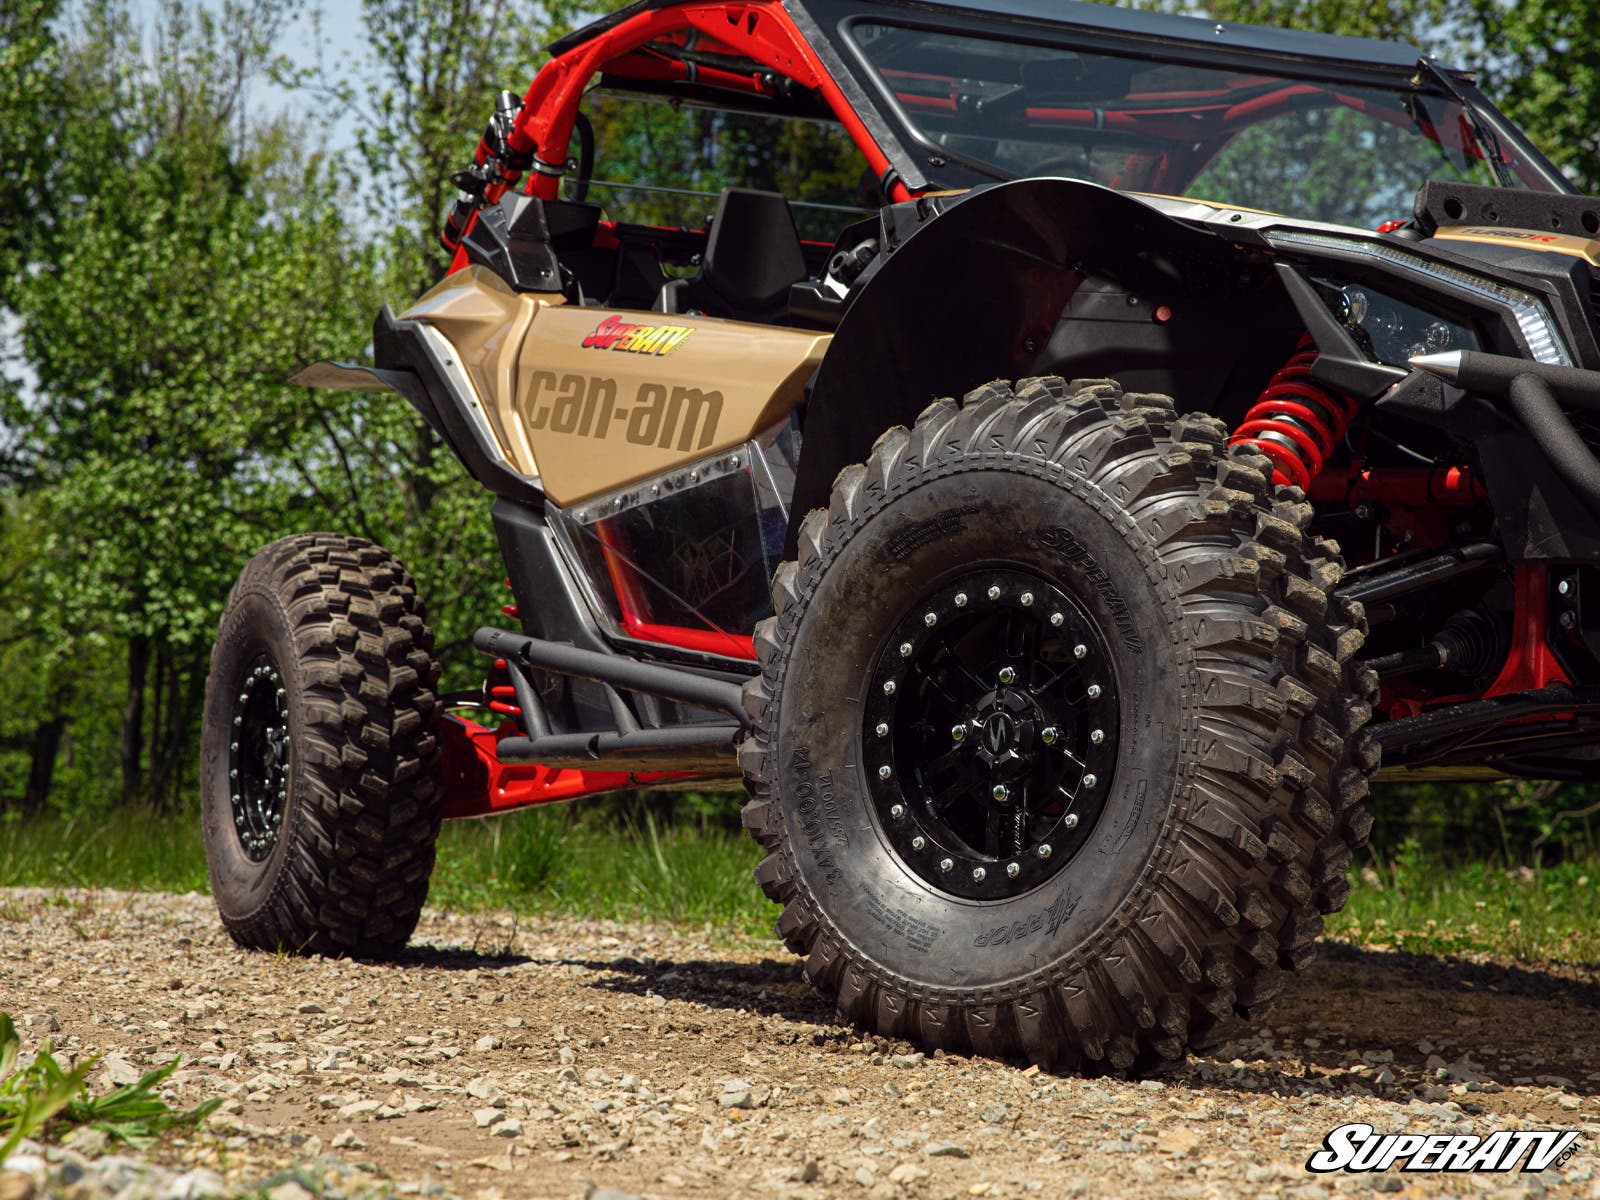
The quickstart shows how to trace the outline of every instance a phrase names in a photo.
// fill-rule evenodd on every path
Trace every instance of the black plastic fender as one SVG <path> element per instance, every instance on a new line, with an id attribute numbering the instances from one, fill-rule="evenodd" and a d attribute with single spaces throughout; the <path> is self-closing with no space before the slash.
<path id="1" fill-rule="evenodd" d="M 807 409 L 787 550 L 792 557 L 799 518 L 825 504 L 836 472 L 866 458 L 875 438 L 893 425 L 910 425 L 932 399 L 964 392 L 989 380 L 1050 373 L 1093 374 L 1115 369 L 1125 387 L 1175 392 L 1186 408 L 1205 407 L 1241 364 L 1236 346 L 1241 310 L 1268 328 L 1267 370 L 1299 329 L 1263 250 L 1248 250 L 1219 233 L 1176 220 L 1137 197 L 1078 180 L 1033 178 L 982 188 L 961 197 L 924 197 L 884 213 L 886 256 L 860 283 L 815 379 Z M 1233 337 L 1218 337 L 1217 322 L 1225 311 Z M 1237 303 L 1218 293 L 1238 293 Z"/>

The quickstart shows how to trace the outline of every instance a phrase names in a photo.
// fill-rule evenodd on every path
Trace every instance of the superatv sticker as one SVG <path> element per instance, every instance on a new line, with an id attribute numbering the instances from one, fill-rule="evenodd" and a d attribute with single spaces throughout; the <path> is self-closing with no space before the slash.
<path id="1" fill-rule="evenodd" d="M 693 332 L 691 327 L 668 325 L 641 325 L 625 322 L 615 315 L 604 319 L 583 341 L 581 346 L 588 348 L 660 356 L 670 355 L 686 342 Z"/>
<path id="2" fill-rule="evenodd" d="M 535 370 L 527 378 L 524 394 L 529 429 L 604 439 L 619 435 L 635 445 L 668 448 L 675 443 L 678 450 L 704 449 L 713 441 L 725 400 L 720 391 L 647 382 L 638 386 L 630 403 L 618 404 L 618 381 L 613 378 Z"/>
<path id="3" fill-rule="evenodd" d="M 1496 1131 L 1484 1136 L 1465 1134 L 1381 1134 L 1365 1123 L 1350 1123 L 1333 1128 L 1324 1139 L 1323 1148 L 1312 1155 L 1305 1166 L 1310 1172 L 1380 1172 L 1398 1164 L 1400 1170 L 1410 1172 L 1509 1172 L 1519 1166 L 1523 1172 L 1540 1172 L 1572 1156 L 1580 1131 Z"/>

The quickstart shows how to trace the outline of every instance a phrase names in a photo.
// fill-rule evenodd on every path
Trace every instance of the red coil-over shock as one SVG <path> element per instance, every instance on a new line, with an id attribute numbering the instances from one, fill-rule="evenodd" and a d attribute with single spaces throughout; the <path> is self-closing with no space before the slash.
<path id="1" fill-rule="evenodd" d="M 1230 439 L 1231 444 L 1249 444 L 1272 460 L 1274 482 L 1308 489 L 1344 436 L 1359 407 L 1356 402 L 1337 395 L 1308 377 L 1319 353 L 1307 334 L 1286 364 L 1274 374 L 1256 404 L 1250 408 Z"/>

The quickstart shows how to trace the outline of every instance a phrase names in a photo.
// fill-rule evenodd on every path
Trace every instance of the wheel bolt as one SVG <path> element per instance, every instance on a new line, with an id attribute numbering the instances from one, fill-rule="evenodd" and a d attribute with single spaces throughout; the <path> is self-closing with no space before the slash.
<path id="1" fill-rule="evenodd" d="M 230 743 L 230 752 L 237 752 L 238 748 L 238 743 L 235 741 Z"/>
<path id="2" fill-rule="evenodd" d="M 896 804 L 891 807 L 890 812 L 891 817 L 896 820 L 902 819 L 905 814 L 904 806 L 900 804 Z"/>
<path id="3" fill-rule="evenodd" d="M 883 691 L 885 695 L 895 695 L 896 687 L 894 680 L 888 680 L 883 685 Z"/>
<path id="4" fill-rule="evenodd" d="M 991 586 L 987 591 L 987 595 L 990 600 L 998 600 L 1001 595 L 1001 589 L 997 586 Z"/>
<path id="5" fill-rule="evenodd" d="M 1083 776 L 1082 783 L 1085 788 L 1094 788 L 1098 782 L 1097 776 L 1092 773 L 1088 773 Z"/>
<path id="6" fill-rule="evenodd" d="M 1037 853 L 1039 858 L 1045 860 L 1049 859 L 1053 851 L 1050 844 L 1044 843 L 1037 848 Z"/>
<path id="7" fill-rule="evenodd" d="M 1003 684 L 1009 684 L 1015 681 L 1016 677 L 1016 672 L 1011 666 L 1001 668 L 998 675 L 999 681 Z"/>
<path id="8" fill-rule="evenodd" d="M 1010 793 L 1008 787 L 1003 784 L 998 784 L 993 787 L 991 794 L 994 800 L 1003 802 L 1009 799 Z"/>
<path id="9" fill-rule="evenodd" d="M 1090 739 L 1092 743 L 1097 745 L 1103 743 L 1105 739 L 1104 730 L 1096 729 L 1090 732 Z"/>
<path id="10" fill-rule="evenodd" d="M 887 765 L 879 766 L 878 775 L 880 779 L 885 780 L 891 779 L 892 771 L 891 767 Z"/>
<path id="11" fill-rule="evenodd" d="M 234 769 L 230 769 L 230 779 L 237 779 L 238 775 L 238 771 L 235 767 Z"/>
<path id="12" fill-rule="evenodd" d="M 982 867 L 973 868 L 972 875 L 973 881 L 977 883 L 982 883 L 986 878 L 986 869 Z"/>
<path id="13" fill-rule="evenodd" d="M 966 726 L 958 724 L 952 727 L 951 734 L 952 740 L 958 743 L 964 741 L 966 734 Z"/>
<path id="14" fill-rule="evenodd" d="M 902 657 L 909 657 L 913 649 L 912 644 L 908 642 L 902 642 L 899 648 L 899 652 Z"/>
<path id="15" fill-rule="evenodd" d="M 926 612 L 923 619 L 925 626 L 932 627 L 937 623 L 937 614 L 931 611 Z"/>
<path id="16" fill-rule="evenodd" d="M 923 850 L 926 846 L 926 839 L 919 835 L 913 838 L 911 844 L 913 849 L 917 851 Z"/>
<path id="17" fill-rule="evenodd" d="M 889 732 L 889 726 L 885 723 L 880 722 L 875 728 L 876 737 L 882 738 L 887 736 Z"/>
<path id="18" fill-rule="evenodd" d="M 1074 646 L 1073 651 L 1074 658 L 1078 660 L 1084 659 L 1088 653 L 1088 649 L 1086 645 L 1080 643 Z"/>
<path id="19" fill-rule="evenodd" d="M 1087 689 L 1087 697 L 1092 700 L 1100 698 L 1102 694 L 1102 689 L 1100 685 L 1096 684 L 1091 684 Z"/>
<path id="20" fill-rule="evenodd" d="M 1064 828 L 1075 828 L 1079 823 L 1079 818 L 1077 814 L 1073 813 L 1067 813 L 1063 819 L 1062 823 Z"/>
<path id="21" fill-rule="evenodd" d="M 1031 605 L 1034 601 L 1034 594 L 1031 592 L 1024 591 L 1019 598 L 1022 605 L 1027 606 Z"/>
<path id="22" fill-rule="evenodd" d="M 1021 871 L 1020 865 L 1016 862 L 1012 862 L 1007 865 L 1006 870 L 1008 877 L 1015 879 L 1020 875 Z"/>
<path id="23" fill-rule="evenodd" d="M 1053 612 L 1050 617 L 1050 623 L 1053 627 L 1060 628 L 1064 623 L 1064 615 L 1059 612 Z"/>
<path id="24" fill-rule="evenodd" d="M 968 595 L 964 592 L 958 592 L 954 598 L 954 602 L 957 607 L 965 607 L 968 602 Z"/>
<path id="25" fill-rule="evenodd" d="M 1040 736 L 1042 742 L 1047 745 L 1054 745 L 1059 738 L 1059 730 L 1053 726 L 1048 726 L 1041 731 Z"/>
<path id="26" fill-rule="evenodd" d="M 954 864 L 953 860 L 947 857 L 940 860 L 939 865 L 940 872 L 948 872 L 953 869 Z"/>

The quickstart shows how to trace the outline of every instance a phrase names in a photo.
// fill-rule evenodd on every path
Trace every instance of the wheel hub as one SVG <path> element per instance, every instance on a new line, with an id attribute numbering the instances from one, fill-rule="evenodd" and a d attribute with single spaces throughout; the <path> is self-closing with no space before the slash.
<path id="1" fill-rule="evenodd" d="M 895 626 L 873 670 L 865 715 L 864 759 L 873 806 L 890 843 L 914 873 L 942 891 L 976 899 L 1004 899 L 1044 884 L 1085 846 L 1110 788 L 1118 741 L 1119 702 L 1114 660 L 1097 623 L 1074 597 L 1030 571 L 997 568 L 969 572 L 924 599 Z"/>
<path id="2" fill-rule="evenodd" d="M 271 657 L 262 653 L 246 669 L 234 701 L 229 756 L 230 803 L 235 830 L 246 856 L 252 861 L 261 862 L 270 855 L 278 839 L 287 805 L 291 762 L 287 695 L 281 673 Z"/>

